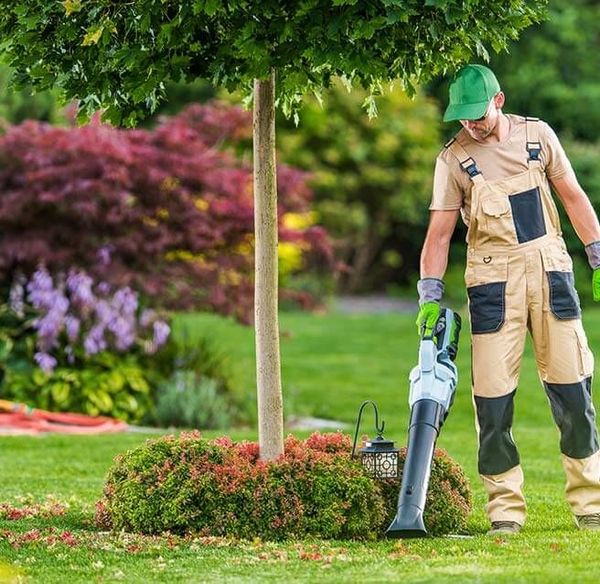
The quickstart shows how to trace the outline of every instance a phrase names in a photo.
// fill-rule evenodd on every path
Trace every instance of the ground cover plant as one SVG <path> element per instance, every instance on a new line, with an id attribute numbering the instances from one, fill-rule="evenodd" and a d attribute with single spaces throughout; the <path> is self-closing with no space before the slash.
<path id="1" fill-rule="evenodd" d="M 274 542 L 208 537 L 113 535 L 93 527 L 94 504 L 100 495 L 113 456 L 141 445 L 150 435 L 133 433 L 114 436 L 63 437 L 0 437 L 0 504 L 0 578 L 14 578 L 17 572 L 35 582 L 52 583 L 101 581 L 106 582 L 248 582 L 291 579 L 300 582 L 468 582 L 598 582 L 595 558 L 600 554 L 599 534 L 577 532 L 563 497 L 563 478 L 558 447 L 559 438 L 536 374 L 531 349 L 527 349 L 516 404 L 514 436 L 522 452 L 529 516 L 523 533 L 511 538 L 489 538 L 483 535 L 488 525 L 483 513 L 484 495 L 477 477 L 475 436 L 468 377 L 469 338 L 464 333 L 457 359 L 461 376 L 456 399 L 438 442 L 464 467 L 474 489 L 474 509 L 467 526 L 467 537 L 412 541 L 348 542 L 317 541 L 309 538 L 294 542 Z M 402 444 L 407 430 L 407 376 L 417 357 L 413 315 L 326 315 L 282 314 L 285 389 L 296 412 L 320 414 L 351 424 L 363 397 L 377 401 L 386 423 L 386 436 Z M 222 348 L 235 356 L 237 380 L 242 384 L 252 382 L 252 330 L 210 315 L 188 315 L 175 322 L 175 332 L 185 324 L 199 335 L 209 327 Z M 591 310 L 583 313 L 592 348 L 600 346 L 600 312 Z M 253 431 L 241 430 L 230 433 L 235 441 L 257 439 Z"/>

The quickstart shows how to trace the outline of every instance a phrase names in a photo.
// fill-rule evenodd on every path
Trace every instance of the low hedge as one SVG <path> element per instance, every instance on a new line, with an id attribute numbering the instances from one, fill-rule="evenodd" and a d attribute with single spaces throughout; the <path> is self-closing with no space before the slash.
<path id="1" fill-rule="evenodd" d="M 343 434 L 313 434 L 304 442 L 290 435 L 285 442 L 285 454 L 275 461 L 267 462 L 258 459 L 258 444 L 249 442 L 235 443 L 226 437 L 210 441 L 201 438 L 198 432 L 149 440 L 139 447 L 117 457 L 108 474 L 102 497 L 96 507 L 96 522 L 100 528 L 154 534 L 164 532 L 271 539 L 299 538 L 305 537 L 373 539 L 381 535 L 393 517 L 399 485 L 397 481 L 377 482 L 367 475 L 359 462 L 350 458 L 350 437 Z M 468 484 L 460 468 L 438 450 L 432 470 L 428 507 L 425 519 L 431 533 L 437 535 L 464 528 L 471 500 Z"/>

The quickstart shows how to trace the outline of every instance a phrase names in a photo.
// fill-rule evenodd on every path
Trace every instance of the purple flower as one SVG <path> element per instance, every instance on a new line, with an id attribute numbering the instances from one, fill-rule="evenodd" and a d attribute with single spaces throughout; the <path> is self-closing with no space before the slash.
<path id="1" fill-rule="evenodd" d="M 54 285 L 51 277 L 45 268 L 40 267 L 33 275 L 27 286 L 28 296 L 29 300 L 36 309 L 44 309 L 48 310 L 52 307 L 54 298 Z"/>
<path id="2" fill-rule="evenodd" d="M 114 309 L 124 315 L 132 317 L 135 313 L 138 307 L 137 294 L 128 287 L 125 287 L 118 290 L 114 295 L 111 304 Z"/>
<path id="3" fill-rule="evenodd" d="M 142 311 L 139 322 L 141 327 L 146 328 L 152 324 L 156 320 L 157 314 L 154 310 L 150 309 L 146 309 Z"/>
<path id="4" fill-rule="evenodd" d="M 47 373 L 52 373 L 57 364 L 56 359 L 50 355 L 46 353 L 40 352 L 34 353 L 34 360 L 43 371 Z"/>
<path id="5" fill-rule="evenodd" d="M 105 245 L 98 249 L 97 254 L 98 259 L 101 265 L 106 266 L 110 264 L 112 251 L 114 251 L 114 246 L 110 245 Z"/>
<path id="6" fill-rule="evenodd" d="M 81 326 L 81 321 L 77 318 L 71 315 L 67 315 L 64 320 L 67 336 L 70 342 L 73 343 L 77 340 Z"/>
<path id="7" fill-rule="evenodd" d="M 18 317 L 22 318 L 24 317 L 25 299 L 25 290 L 24 285 L 26 281 L 22 274 L 16 277 L 11 288 L 9 298 L 9 304 L 11 309 Z"/>
<path id="8" fill-rule="evenodd" d="M 47 313 L 43 315 L 34 322 L 34 326 L 38 332 L 37 345 L 41 352 L 46 352 L 57 345 L 59 335 L 63 328 L 65 316 L 69 307 L 69 301 L 60 291 L 54 290 L 48 294 L 48 300 L 52 302 Z"/>
<path id="9" fill-rule="evenodd" d="M 101 325 L 96 325 L 91 328 L 84 341 L 84 348 L 87 355 L 94 355 L 106 349 L 107 347 L 106 339 L 104 337 L 105 328 Z"/>
<path id="10" fill-rule="evenodd" d="M 92 290 L 93 279 L 82 271 L 71 270 L 67 279 L 67 288 L 75 305 L 85 312 L 88 312 L 92 310 L 95 302 L 95 297 Z"/>
<path id="11" fill-rule="evenodd" d="M 111 285 L 107 282 L 103 281 L 98 284 L 96 288 L 99 294 L 104 295 L 104 296 L 108 295 L 111 291 Z"/>
<path id="12" fill-rule="evenodd" d="M 105 300 L 99 300 L 96 305 L 95 310 L 96 315 L 99 323 L 106 325 L 110 322 L 113 317 L 113 311 L 110 304 Z"/>
<path id="13" fill-rule="evenodd" d="M 72 346 L 68 345 L 67 345 L 64 350 L 66 355 L 67 355 L 67 362 L 72 365 L 75 361 L 75 357 L 74 355 Z"/>
<path id="14" fill-rule="evenodd" d="M 157 348 L 161 346 L 166 342 L 168 338 L 170 333 L 170 329 L 169 325 L 165 322 L 160 320 L 156 320 L 153 325 L 153 343 Z"/>
<path id="15" fill-rule="evenodd" d="M 110 322 L 108 329 L 114 334 L 116 348 L 120 351 L 124 351 L 130 348 L 135 343 L 135 324 L 132 320 L 122 316 L 119 316 Z"/>

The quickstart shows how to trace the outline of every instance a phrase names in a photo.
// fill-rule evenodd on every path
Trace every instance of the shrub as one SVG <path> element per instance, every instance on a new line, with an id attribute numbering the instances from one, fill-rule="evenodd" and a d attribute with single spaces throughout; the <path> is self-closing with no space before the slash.
<path id="1" fill-rule="evenodd" d="M 159 425 L 203 429 L 221 429 L 229 427 L 231 420 L 230 404 L 226 396 L 219 391 L 218 382 L 214 379 L 203 377 L 196 372 L 191 370 L 175 371 L 170 379 L 161 386 L 157 396 L 155 417 Z"/>
<path id="2" fill-rule="evenodd" d="M 175 335 L 171 335 L 166 343 L 152 360 L 152 367 L 162 378 L 156 388 L 155 395 L 156 406 L 152 417 L 148 422 L 160 425 L 200 429 L 221 428 L 229 427 L 232 422 L 245 423 L 255 414 L 253 400 L 242 394 L 235 383 L 228 356 L 208 337 L 195 335 L 192 337 L 188 329 L 184 327 Z"/>
<path id="3" fill-rule="evenodd" d="M 396 507 L 392 492 L 397 496 L 398 483 L 380 483 L 370 478 L 358 462 L 350 458 L 350 437 L 342 434 L 314 434 L 303 442 L 289 435 L 285 443 L 285 454 L 274 461 L 266 462 L 258 459 L 258 445 L 254 443 L 234 443 L 226 437 L 211 441 L 203 440 L 198 433 L 187 433 L 177 437 L 169 436 L 147 441 L 144 445 L 117 457 L 108 474 L 102 498 L 97 504 L 96 521 L 103 528 L 149 533 L 172 532 L 193 532 L 209 535 L 272 539 L 296 538 L 307 536 L 372 539 L 380 535 L 387 526 Z M 436 500 L 438 491 L 443 499 L 434 503 L 427 516 L 432 532 L 439 534 L 463 525 L 469 508 L 470 496 L 466 481 L 455 464 L 446 456 L 438 452 L 431 480 L 431 498 Z"/>
<path id="4" fill-rule="evenodd" d="M 176 117 L 165 118 L 155 130 L 126 130 L 95 124 L 72 128 L 59 128 L 32 121 L 10 128 L 0 139 L 0 285 L 9 286 L 17 269 L 30 276 L 42 261 L 52 273 L 69 266 L 84 268 L 95 278 L 119 286 L 129 285 L 166 308 L 204 308 L 250 321 L 253 302 L 253 219 L 252 176 L 250 164 L 239 158 L 232 147 L 251 132 L 250 115 L 237 107 L 215 104 L 190 107 Z M 284 166 L 278 169 L 278 183 L 280 220 L 287 212 L 306 213 L 311 196 L 304 172 Z M 280 241 L 302 242 L 306 250 L 328 254 L 329 248 L 324 231 L 316 226 L 296 230 L 280 224 Z"/>
<path id="5" fill-rule="evenodd" d="M 421 237 L 425 229 L 435 158 L 441 146 L 439 115 L 434 103 L 420 95 L 412 100 L 399 88 L 389 90 L 377 98 L 378 118 L 367 119 L 360 109 L 367 93 L 356 90 L 349 93 L 342 83 L 336 81 L 323 97 L 324 106 L 316 99 L 307 99 L 301 113 L 301 123 L 297 128 L 284 119 L 278 120 L 278 150 L 283 161 L 310 172 L 310 184 L 314 192 L 314 207 L 320 222 L 333 238 L 337 258 L 348 267 L 339 274 L 339 283 L 342 290 L 355 293 L 376 289 L 389 282 L 405 284 L 418 266 Z"/>

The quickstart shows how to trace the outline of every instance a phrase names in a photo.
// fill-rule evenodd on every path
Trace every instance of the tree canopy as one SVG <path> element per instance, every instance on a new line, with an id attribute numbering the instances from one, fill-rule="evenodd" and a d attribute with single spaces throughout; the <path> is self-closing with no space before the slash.
<path id="1" fill-rule="evenodd" d="M 341 77 L 349 85 L 359 85 L 369 91 L 365 103 L 371 114 L 375 113 L 374 95 L 380 94 L 382 81 L 398 79 L 407 87 L 457 68 L 476 53 L 486 59 L 488 48 L 499 51 L 524 28 L 541 18 L 545 2 L 474 0 L 384 0 L 366 2 L 355 0 L 244 0 L 221 2 L 217 0 L 132 0 L 124 3 L 111 0 L 65 0 L 56 3 L 45 0 L 7 0 L 0 15 L 0 52 L 15 71 L 16 85 L 28 82 L 39 88 L 57 87 L 65 99 L 80 99 L 82 116 L 106 107 L 105 119 L 132 126 L 146 113 L 153 111 L 164 96 L 166 80 L 192 80 L 203 77 L 229 89 L 250 88 L 254 79 L 265 79 L 273 68 L 277 71 L 277 104 L 288 115 L 297 111 L 303 95 L 329 87 L 334 77 Z"/>

